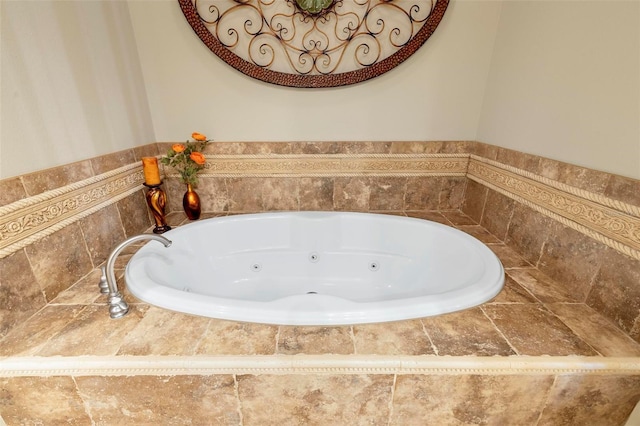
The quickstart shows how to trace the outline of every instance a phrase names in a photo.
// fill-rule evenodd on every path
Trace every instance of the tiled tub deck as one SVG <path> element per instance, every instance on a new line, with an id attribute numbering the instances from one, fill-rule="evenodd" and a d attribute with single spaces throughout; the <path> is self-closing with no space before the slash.
<path id="1" fill-rule="evenodd" d="M 575 302 L 562 283 L 554 282 L 478 224 L 459 211 L 396 212 L 450 224 L 482 240 L 498 254 L 506 270 L 506 287 L 495 299 L 476 308 L 442 316 L 389 323 L 333 327 L 268 326 L 195 317 L 142 304 L 126 294 L 133 306 L 127 318 L 109 320 L 105 296 L 98 293 L 99 268 L 93 271 L 0 340 L 0 362 L 5 377 L 0 379 L 0 412 L 7 425 L 35 424 L 118 425 L 122 424 L 325 425 L 451 425 L 474 424 L 517 425 L 622 425 L 640 397 L 640 345 L 585 304 Z M 119 277 L 134 248 L 118 259 Z M 169 218 L 174 226 L 184 219 L 175 213 Z"/>

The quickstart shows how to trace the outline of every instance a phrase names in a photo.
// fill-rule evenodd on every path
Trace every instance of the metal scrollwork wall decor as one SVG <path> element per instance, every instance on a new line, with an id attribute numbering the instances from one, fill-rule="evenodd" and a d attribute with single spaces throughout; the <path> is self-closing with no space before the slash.
<path id="1" fill-rule="evenodd" d="M 291 87 L 336 87 L 362 82 L 387 72 L 401 63 L 418 50 L 433 33 L 442 19 L 450 0 L 178 0 L 183 13 L 194 31 L 209 49 L 228 64 L 247 75 L 266 82 Z"/>

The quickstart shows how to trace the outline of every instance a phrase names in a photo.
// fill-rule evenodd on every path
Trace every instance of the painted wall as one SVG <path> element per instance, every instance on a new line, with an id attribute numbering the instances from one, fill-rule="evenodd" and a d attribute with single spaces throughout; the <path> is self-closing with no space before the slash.
<path id="1" fill-rule="evenodd" d="M 357 85 L 328 89 L 300 89 L 279 87 L 247 77 L 220 60 L 197 37 L 187 22 L 175 1 L 133 1 L 129 5 L 157 138 L 161 141 L 183 140 L 196 130 L 223 141 L 420 140 L 467 140 L 475 137 L 501 3 L 458 1 L 452 2 L 437 30 L 427 43 L 403 64 L 378 78 Z"/>
<path id="2" fill-rule="evenodd" d="M 508 1 L 503 4 L 477 138 L 481 141 L 588 167 L 640 179 L 640 1 Z"/>
<path id="3" fill-rule="evenodd" d="M 92 1 L 0 1 L 1 23 L 1 89 L 0 178 L 14 176 L 112 152 L 151 142 L 155 139 L 128 9 L 126 2 Z"/>

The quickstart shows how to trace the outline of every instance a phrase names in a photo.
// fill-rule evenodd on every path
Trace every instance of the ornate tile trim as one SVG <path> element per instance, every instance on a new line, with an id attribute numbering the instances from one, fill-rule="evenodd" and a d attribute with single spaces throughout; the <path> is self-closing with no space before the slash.
<path id="1" fill-rule="evenodd" d="M 351 154 L 301 155 L 223 155 L 207 156 L 207 163 L 204 171 L 199 174 L 203 177 L 312 177 L 335 176 L 462 176 L 466 174 L 469 156 L 465 154 Z"/>
<path id="2" fill-rule="evenodd" d="M 20 200 L 5 206 L 0 207 L 0 258 L 5 257 L 109 205 L 114 203 L 143 188 L 142 184 L 144 180 L 142 171 L 139 164 L 135 163 L 89 179 L 35 196 Z"/>
<path id="3" fill-rule="evenodd" d="M 477 156 L 471 156 L 467 177 L 517 201 L 625 254 L 640 260 L 640 208 L 566 185 L 528 172 Z"/>
<path id="4" fill-rule="evenodd" d="M 339 355 L 297 355 L 293 356 L 83 356 L 61 357 L 16 357 L 0 359 L 0 377 L 90 376 L 179 375 L 245 374 L 259 375 L 290 374 L 364 374 L 479 375 L 555 375 L 560 374 L 605 375 L 615 374 L 640 375 L 640 360 L 636 357 L 628 358 L 539 356 L 521 357 L 480 357 L 474 356 L 454 357 Z"/>

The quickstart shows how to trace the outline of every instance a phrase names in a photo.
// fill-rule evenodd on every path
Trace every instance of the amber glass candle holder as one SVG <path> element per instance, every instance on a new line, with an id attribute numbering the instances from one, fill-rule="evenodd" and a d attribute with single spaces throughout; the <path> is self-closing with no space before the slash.
<path id="1" fill-rule="evenodd" d="M 150 185 L 144 182 L 144 184 L 148 189 L 146 196 L 147 203 L 153 215 L 156 225 L 152 233 L 161 234 L 172 229 L 166 222 L 165 214 L 166 198 L 166 194 L 160 186 L 162 182 L 157 185 Z"/>

